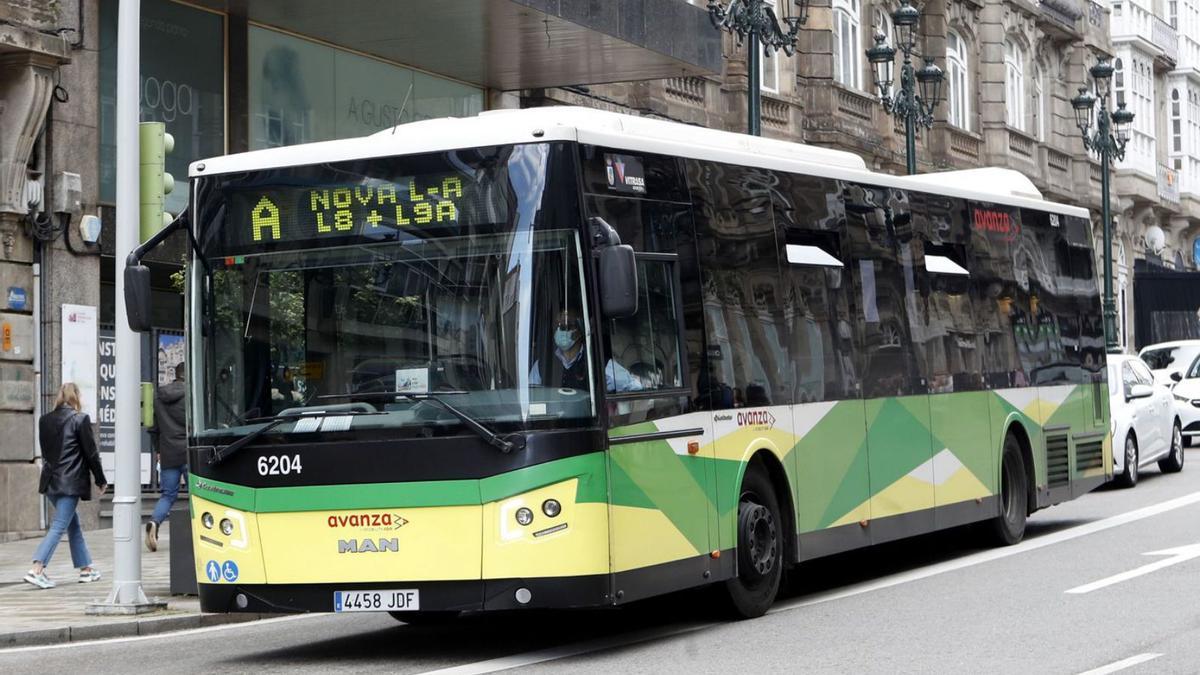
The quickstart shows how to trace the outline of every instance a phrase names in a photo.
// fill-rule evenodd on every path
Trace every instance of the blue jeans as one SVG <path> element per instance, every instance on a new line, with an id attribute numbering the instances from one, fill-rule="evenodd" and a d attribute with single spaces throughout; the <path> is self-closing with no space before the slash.
<path id="1" fill-rule="evenodd" d="M 152 522 L 159 525 L 167 519 L 171 508 L 177 498 L 180 487 L 181 479 L 186 479 L 189 466 L 185 465 L 170 468 L 162 467 L 160 474 L 160 486 L 161 494 L 151 517 Z"/>
<path id="2" fill-rule="evenodd" d="M 91 567 L 92 561 L 84 539 L 77 512 L 79 497 L 58 495 L 46 495 L 54 503 L 55 513 L 48 531 L 35 553 L 33 562 L 40 562 L 47 566 L 64 532 L 68 535 L 69 543 L 73 566 L 77 568 Z"/>

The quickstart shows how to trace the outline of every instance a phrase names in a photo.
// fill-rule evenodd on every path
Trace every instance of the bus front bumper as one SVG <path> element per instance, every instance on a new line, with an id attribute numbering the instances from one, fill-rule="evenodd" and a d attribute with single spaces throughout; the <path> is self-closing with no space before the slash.
<path id="1" fill-rule="evenodd" d="M 207 613 L 232 613 L 236 612 L 275 613 L 335 612 L 334 600 L 336 592 L 363 590 L 373 591 L 411 589 L 419 591 L 419 611 L 497 611 L 542 608 L 573 608 L 594 607 L 612 604 L 609 575 L 591 575 L 587 576 L 450 581 L 388 582 L 326 584 L 198 584 L 201 610 Z"/>

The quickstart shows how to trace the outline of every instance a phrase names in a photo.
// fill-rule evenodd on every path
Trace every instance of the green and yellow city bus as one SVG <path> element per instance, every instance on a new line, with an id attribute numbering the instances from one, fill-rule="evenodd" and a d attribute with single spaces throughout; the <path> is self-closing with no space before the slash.
<path id="1" fill-rule="evenodd" d="M 988 522 L 1001 544 L 1021 540 L 1029 513 L 1095 489 L 1111 476 L 1102 320 L 1087 211 L 1049 202 L 1020 174 L 995 168 L 906 178 L 877 174 L 847 153 L 590 110 L 547 108 L 412 123 L 371 137 L 277 148 L 204 160 L 190 167 L 191 206 L 175 226 L 190 228 L 187 318 L 192 533 L 202 609 L 208 612 L 389 611 L 406 622 L 467 611 L 609 606 L 708 583 L 721 586 L 737 616 L 760 616 L 774 600 L 784 568 L 812 558 L 968 523 Z M 134 254 L 128 278 L 138 298 L 138 269 Z"/>

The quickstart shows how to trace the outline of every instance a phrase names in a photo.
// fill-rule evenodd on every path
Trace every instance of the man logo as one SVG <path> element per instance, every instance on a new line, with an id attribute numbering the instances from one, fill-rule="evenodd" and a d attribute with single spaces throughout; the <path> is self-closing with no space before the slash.
<path id="1" fill-rule="evenodd" d="M 351 553 L 368 553 L 391 552 L 398 552 L 398 538 L 381 538 L 374 540 L 369 538 L 361 540 L 354 539 L 338 541 L 338 554 Z"/>

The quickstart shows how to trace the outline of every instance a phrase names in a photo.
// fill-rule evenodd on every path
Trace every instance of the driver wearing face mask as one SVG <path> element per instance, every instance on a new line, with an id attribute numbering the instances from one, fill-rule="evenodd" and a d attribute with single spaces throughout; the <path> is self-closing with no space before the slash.
<path id="1" fill-rule="evenodd" d="M 555 350 L 554 355 L 557 363 L 550 364 L 551 372 L 546 374 L 552 383 L 557 379 L 559 387 L 586 390 L 588 386 L 588 369 L 583 341 L 583 323 L 578 314 L 571 310 L 566 310 L 559 314 L 554 333 Z M 610 359 L 605 366 L 605 378 L 607 391 L 612 392 L 638 391 L 642 389 L 642 383 L 622 366 Z M 540 361 L 534 361 L 530 374 L 530 384 L 536 386 L 543 385 L 543 374 Z"/>

